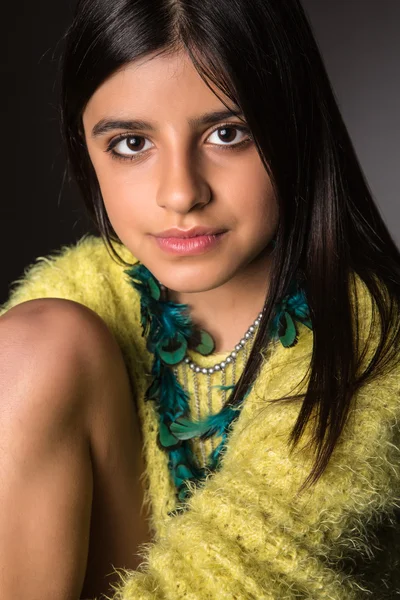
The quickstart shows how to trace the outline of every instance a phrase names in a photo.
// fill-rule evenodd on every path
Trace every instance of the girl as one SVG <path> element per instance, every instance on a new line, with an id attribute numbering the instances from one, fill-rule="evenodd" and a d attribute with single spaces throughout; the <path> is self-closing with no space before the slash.
<path id="1" fill-rule="evenodd" d="M 80 0 L 67 39 L 63 68 L 62 118 L 70 165 L 100 232 L 35 263 L 13 289 L 0 321 L 2 478 L 1 509 L 1 598 L 62 599 L 108 595 L 116 600 L 247 599 L 325 599 L 392 598 L 400 592 L 398 535 L 399 467 L 399 344 L 400 256 L 372 199 L 336 103 L 310 27 L 298 0 L 114 0 Z"/>

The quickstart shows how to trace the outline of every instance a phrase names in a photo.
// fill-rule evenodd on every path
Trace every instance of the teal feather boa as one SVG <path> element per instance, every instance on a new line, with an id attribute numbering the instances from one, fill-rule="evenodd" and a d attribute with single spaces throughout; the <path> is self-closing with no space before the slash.
<path id="1" fill-rule="evenodd" d="M 189 494 L 188 482 L 196 483 L 202 481 L 209 473 L 218 469 L 225 449 L 230 429 L 239 415 L 244 402 L 250 392 L 250 388 L 239 403 L 234 406 L 225 405 L 218 414 L 211 415 L 200 421 L 191 420 L 187 394 L 174 375 L 173 368 L 185 358 L 188 348 L 206 354 L 212 353 L 214 346 L 212 339 L 206 332 L 197 330 L 191 322 L 188 305 L 174 303 L 163 299 L 160 285 L 147 268 L 138 262 L 126 271 L 132 286 L 141 294 L 141 325 L 147 341 L 147 349 L 154 357 L 151 371 L 152 381 L 146 392 L 146 399 L 154 401 L 159 417 L 159 444 L 168 453 L 169 459 L 168 466 L 177 491 L 178 500 L 183 503 Z M 297 343 L 298 332 L 296 326 L 296 320 L 311 328 L 311 323 L 307 301 L 304 292 L 299 286 L 297 282 L 293 282 L 286 296 L 276 307 L 270 330 L 272 337 L 279 338 L 284 347 L 290 347 Z M 207 439 L 214 436 L 220 437 L 221 441 L 209 456 L 206 467 L 200 467 L 189 443 L 194 438 Z M 226 391 L 232 390 L 234 386 L 225 386 Z"/>

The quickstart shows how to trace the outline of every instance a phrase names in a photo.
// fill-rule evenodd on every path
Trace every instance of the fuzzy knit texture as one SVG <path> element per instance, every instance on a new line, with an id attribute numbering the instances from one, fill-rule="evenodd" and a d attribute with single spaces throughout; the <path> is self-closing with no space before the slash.
<path id="1" fill-rule="evenodd" d="M 133 382 L 143 435 L 147 490 L 146 501 L 151 505 L 151 523 L 154 541 L 143 550 L 143 563 L 138 571 L 121 571 L 121 582 L 115 590 L 114 600 L 287 600 L 300 599 L 331 600 L 392 599 L 400 597 L 400 476 L 399 402 L 400 372 L 399 367 L 365 385 L 354 397 L 350 417 L 326 471 L 318 483 L 302 494 L 297 491 L 311 468 L 313 456 L 306 447 L 310 434 L 309 428 L 299 447 L 290 454 L 287 441 L 299 411 L 301 401 L 272 403 L 274 399 L 290 394 L 306 374 L 312 350 L 313 333 L 301 325 L 298 345 L 288 349 L 275 342 L 265 353 L 262 370 L 231 432 L 221 469 L 194 491 L 185 512 L 171 513 L 176 507 L 175 492 L 170 480 L 165 453 L 157 446 L 157 417 L 152 403 L 144 401 L 151 361 L 142 336 L 138 293 L 130 286 L 122 266 L 112 260 L 100 238 L 85 235 L 76 245 L 63 248 L 50 256 L 39 258 L 13 286 L 8 302 L 0 308 L 0 314 L 17 304 L 34 298 L 55 297 L 73 300 L 89 307 L 102 317 L 119 343 Z M 370 313 L 369 298 L 360 282 L 358 296 L 366 335 Z M 130 263 L 135 261 L 126 247 L 118 246 L 119 254 Z M 207 412 L 205 386 L 201 385 L 202 412 Z M 213 359 L 196 357 L 205 364 Z"/>

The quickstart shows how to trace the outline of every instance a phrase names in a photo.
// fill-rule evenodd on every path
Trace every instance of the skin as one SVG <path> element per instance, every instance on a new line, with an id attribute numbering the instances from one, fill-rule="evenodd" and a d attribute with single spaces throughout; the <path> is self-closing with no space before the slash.
<path id="1" fill-rule="evenodd" d="M 278 218 L 277 204 L 270 179 L 261 160 L 249 130 L 242 132 L 236 128 L 247 124 L 235 115 L 211 125 L 190 126 L 190 121 L 210 112 L 226 110 L 224 104 L 201 78 L 184 51 L 145 58 L 124 66 L 99 87 L 88 103 L 83 115 L 85 137 L 90 157 L 95 169 L 109 218 L 120 239 L 170 291 L 170 298 L 190 305 L 193 319 L 211 333 L 216 341 L 216 351 L 231 350 L 262 308 L 268 288 L 270 257 L 269 245 L 276 230 Z M 178 256 L 165 253 L 156 243 L 153 235 L 174 227 L 186 230 L 196 226 L 216 227 L 228 231 L 217 247 L 197 256 Z M 141 120 L 151 123 L 154 130 L 112 127 L 98 135 L 98 125 L 119 119 L 124 121 Z M 232 112 L 238 109 L 225 95 L 217 92 Z M 123 134 L 136 137 L 133 143 L 117 139 Z M 113 153 L 106 150 L 115 141 Z M 229 125 L 229 132 L 222 133 L 224 125 Z"/>

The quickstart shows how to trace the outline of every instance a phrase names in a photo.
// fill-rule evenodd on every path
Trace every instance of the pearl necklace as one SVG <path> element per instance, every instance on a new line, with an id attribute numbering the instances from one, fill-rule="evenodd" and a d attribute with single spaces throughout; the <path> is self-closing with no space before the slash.
<path id="1" fill-rule="evenodd" d="M 212 375 L 217 372 L 224 371 L 229 364 L 236 362 L 239 352 L 244 351 L 244 362 L 246 362 L 248 353 L 248 344 L 253 337 L 259 325 L 265 310 L 265 305 L 263 309 L 258 315 L 240 340 L 236 345 L 234 350 L 227 356 L 225 360 L 218 363 L 209 368 L 202 368 L 186 354 L 183 363 L 189 366 L 189 368 L 197 374 Z M 168 296 L 168 288 L 158 280 L 164 298 Z M 177 375 L 177 369 L 175 369 L 175 375 Z"/>
<path id="2" fill-rule="evenodd" d="M 242 337 L 235 347 L 225 359 L 215 364 L 211 367 L 206 368 L 199 365 L 187 354 L 181 364 L 183 379 L 182 384 L 185 391 L 189 394 L 189 380 L 187 368 L 192 370 L 194 402 L 196 409 L 196 417 L 199 422 L 202 417 L 198 375 L 203 375 L 207 377 L 206 386 L 208 415 L 213 414 L 213 395 L 211 381 L 211 377 L 216 374 L 220 375 L 222 388 L 220 392 L 221 396 L 221 408 L 225 405 L 227 399 L 226 378 L 226 372 L 229 366 L 231 366 L 231 376 L 230 387 L 234 387 L 236 383 L 236 365 L 239 355 L 243 352 L 242 362 L 244 366 L 247 362 L 249 345 L 253 339 L 256 333 L 266 307 L 264 307 Z M 207 463 L 207 457 L 209 453 L 207 450 L 207 442 L 201 439 L 197 441 L 199 447 L 201 458 L 199 466 L 205 467 Z M 210 438 L 208 442 L 209 450 L 214 451 L 216 446 L 214 438 Z M 175 378 L 179 379 L 179 369 L 175 366 L 174 371 Z"/>
<path id="3" fill-rule="evenodd" d="M 209 368 L 203 368 L 197 365 L 187 354 L 183 362 L 188 365 L 191 370 L 197 373 L 201 373 L 205 375 L 209 374 L 211 375 L 225 369 L 228 364 L 236 362 L 239 352 L 243 350 L 247 350 L 248 343 L 253 337 L 264 313 L 265 307 L 250 326 L 242 338 L 235 347 L 235 348 L 228 356 L 225 360 L 220 362 Z"/>

